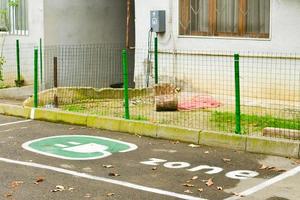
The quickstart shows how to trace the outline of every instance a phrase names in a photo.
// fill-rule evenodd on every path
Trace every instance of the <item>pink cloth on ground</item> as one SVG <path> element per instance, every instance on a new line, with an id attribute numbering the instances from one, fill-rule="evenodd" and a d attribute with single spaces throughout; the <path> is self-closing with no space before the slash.
<path id="1" fill-rule="evenodd" d="M 190 100 L 186 100 L 182 102 L 180 102 L 178 106 L 179 110 L 193 110 L 197 109 L 212 108 L 216 108 L 221 106 L 221 103 L 212 98 L 213 97 L 207 96 L 194 96 L 196 97 L 192 97 Z"/>

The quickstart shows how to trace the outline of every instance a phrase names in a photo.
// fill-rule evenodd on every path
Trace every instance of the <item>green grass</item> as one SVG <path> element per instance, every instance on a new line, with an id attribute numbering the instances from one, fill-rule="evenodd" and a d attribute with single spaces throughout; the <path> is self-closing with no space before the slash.
<path id="1" fill-rule="evenodd" d="M 0 89 L 4 89 L 9 87 L 9 86 L 5 84 L 1 81 L 0 82 Z"/>
<path id="2" fill-rule="evenodd" d="M 249 115 L 243 114 L 242 116 L 241 114 L 241 119 L 242 133 L 246 134 L 252 132 L 260 132 L 263 128 L 267 127 L 282 128 L 287 129 L 300 130 L 300 118 L 290 119 L 286 119 L 276 118 L 271 116 L 267 116 Z M 221 131 L 229 131 L 234 132 L 235 130 L 235 113 L 227 112 L 213 112 L 211 116 L 210 121 Z"/>

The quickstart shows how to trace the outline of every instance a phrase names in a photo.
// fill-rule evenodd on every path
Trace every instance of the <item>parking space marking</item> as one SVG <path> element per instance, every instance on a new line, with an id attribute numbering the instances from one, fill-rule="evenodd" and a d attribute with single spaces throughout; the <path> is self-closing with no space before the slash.
<path id="1" fill-rule="evenodd" d="M 29 120 L 25 120 L 12 122 L 1 124 L 0 123 L 0 127 L 11 125 L 23 123 L 29 122 L 33 121 L 30 119 Z"/>
<path id="2" fill-rule="evenodd" d="M 144 186 L 135 184 L 128 182 L 110 179 L 104 177 L 100 177 L 91 175 L 84 173 L 69 170 L 61 168 L 46 165 L 35 163 L 18 161 L 9 159 L 3 158 L 0 157 L 0 162 L 4 162 L 6 163 L 19 165 L 36 168 L 53 171 L 56 172 L 60 173 L 79 177 L 92 180 L 104 182 L 129 188 L 142 191 L 158 194 L 166 196 L 174 197 L 176 198 L 190 200 L 207 200 L 205 199 L 177 193 L 159 189 Z"/>
<path id="3" fill-rule="evenodd" d="M 112 155 L 115 153 L 124 153 L 136 150 L 138 147 L 134 144 L 129 143 L 114 139 L 96 136 L 82 135 L 62 135 L 58 136 L 54 136 L 43 138 L 38 139 L 26 142 L 21 146 L 25 149 L 29 151 L 47 156 L 68 160 L 92 160 L 104 158 Z"/>
<path id="4" fill-rule="evenodd" d="M 242 192 L 238 194 L 241 196 L 236 196 L 225 199 L 226 200 L 237 200 L 255 193 L 278 182 L 279 182 L 287 178 L 295 175 L 299 173 L 300 173 L 300 166 L 297 167 L 286 172 L 273 178 L 266 181 Z"/>

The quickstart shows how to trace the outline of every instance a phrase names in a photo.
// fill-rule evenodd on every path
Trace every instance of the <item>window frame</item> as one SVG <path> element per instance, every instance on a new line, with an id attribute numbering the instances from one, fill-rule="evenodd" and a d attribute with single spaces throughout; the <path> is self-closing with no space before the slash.
<path id="1" fill-rule="evenodd" d="M 7 25 L 7 30 L 5 31 L 0 31 L 0 33 L 10 35 L 24 36 L 28 36 L 29 34 L 29 20 L 28 22 L 29 16 L 28 17 L 29 12 L 29 8 L 28 4 L 29 4 L 28 0 L 24 1 L 26 2 L 26 5 L 24 6 L 26 10 L 25 13 L 26 16 L 24 22 L 26 25 L 20 29 L 18 29 L 17 24 L 17 7 L 15 6 L 9 6 L 9 0 L 5 0 L 7 1 L 7 23 L 9 23 L 5 25 Z"/>
<path id="2" fill-rule="evenodd" d="M 221 32 L 217 32 L 217 16 L 216 12 L 217 6 L 217 0 L 209 0 L 208 17 L 209 22 L 208 23 L 208 32 L 198 32 L 194 31 L 189 34 L 183 34 L 181 31 L 181 22 L 182 12 L 181 3 L 179 3 L 183 0 L 178 0 L 177 3 L 178 9 L 177 18 L 178 36 L 181 38 L 197 38 L 201 37 L 206 38 L 211 38 L 232 39 L 255 40 L 271 40 L 272 36 L 272 5 L 273 1 L 271 0 L 270 1 L 270 10 L 269 29 L 269 33 L 252 33 L 246 32 L 247 26 L 247 17 L 245 16 L 240 12 L 239 11 L 238 28 L 238 32 L 232 33 Z M 243 4 L 239 4 L 239 8 L 245 11 L 246 9 L 247 4 L 247 0 L 239 0 Z M 183 15 L 184 16 L 189 16 L 190 14 L 188 9 L 188 13 Z M 192 1 L 190 0 L 184 0 L 187 1 Z M 239 19 L 242 18 L 242 20 Z M 184 19 L 187 20 L 189 19 Z M 253 35 L 252 37 L 250 36 Z"/>

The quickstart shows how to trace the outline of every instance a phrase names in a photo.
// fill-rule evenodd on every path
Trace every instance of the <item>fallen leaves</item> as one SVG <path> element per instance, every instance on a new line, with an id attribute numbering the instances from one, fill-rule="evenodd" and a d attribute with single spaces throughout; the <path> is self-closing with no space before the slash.
<path id="1" fill-rule="evenodd" d="M 200 188 L 196 191 L 203 192 L 205 190 L 202 188 Z"/>
<path id="2" fill-rule="evenodd" d="M 205 184 L 209 187 L 212 187 L 210 186 L 214 185 L 213 179 L 211 178 L 207 180 Z"/>
<path id="3" fill-rule="evenodd" d="M 222 159 L 225 163 L 230 162 L 231 162 L 231 159 L 225 158 Z"/>
<path id="4" fill-rule="evenodd" d="M 112 165 L 101 165 L 105 168 L 114 168 L 114 166 Z"/>
<path id="5" fill-rule="evenodd" d="M 280 169 L 272 166 L 268 166 L 263 164 L 264 165 L 260 165 L 262 166 L 258 169 L 261 170 L 268 170 L 278 172 L 284 172 L 288 171 L 284 169 Z"/>
<path id="6" fill-rule="evenodd" d="M 13 181 L 12 183 L 11 181 L 10 188 L 14 189 L 18 187 L 24 183 L 23 181 Z"/>
<path id="7" fill-rule="evenodd" d="M 189 187 L 195 187 L 195 185 L 187 183 L 185 183 L 181 185 L 184 185 L 182 186 Z"/>
<path id="8" fill-rule="evenodd" d="M 120 176 L 120 174 L 114 173 L 110 172 L 112 173 L 107 174 L 110 176 L 115 177 Z"/>
<path id="9" fill-rule="evenodd" d="M 239 193 L 233 192 L 232 193 L 233 195 L 239 197 L 243 197 L 245 196 Z"/>
<path id="10" fill-rule="evenodd" d="M 157 170 L 157 167 L 152 167 L 153 172 L 154 171 Z"/>
<path id="11" fill-rule="evenodd" d="M 192 194 L 193 192 L 189 190 L 185 190 L 184 193 Z"/>
<path id="12" fill-rule="evenodd" d="M 14 196 L 13 195 L 12 193 L 11 193 L 7 193 L 3 196 L 7 198 Z"/>
<path id="13" fill-rule="evenodd" d="M 88 193 L 86 194 L 85 194 L 84 198 L 91 198 L 92 196 L 92 195 Z"/>
<path id="14" fill-rule="evenodd" d="M 61 185 L 58 185 L 54 188 L 56 189 L 51 190 L 51 192 L 61 192 L 65 190 L 65 187 Z"/>
<path id="15" fill-rule="evenodd" d="M 37 184 L 36 185 L 40 183 L 44 182 L 45 178 L 46 177 L 43 177 L 39 176 L 38 178 L 37 176 L 35 183 L 33 184 Z"/>
<path id="16" fill-rule="evenodd" d="M 188 147 L 195 148 L 199 148 L 201 146 L 199 145 L 191 144 L 187 146 L 190 146 Z"/>
<path id="17" fill-rule="evenodd" d="M 107 195 L 105 196 L 110 197 L 115 195 L 115 193 L 114 193 L 107 193 Z"/>
<path id="18" fill-rule="evenodd" d="M 192 180 L 196 180 L 200 177 L 197 176 L 194 176 L 190 179 Z"/>
<path id="19" fill-rule="evenodd" d="M 216 188 L 220 191 L 223 191 L 223 188 L 219 186 Z"/>
<path id="20" fill-rule="evenodd" d="M 211 153 L 208 151 L 203 152 L 206 154 L 207 154 Z"/>

